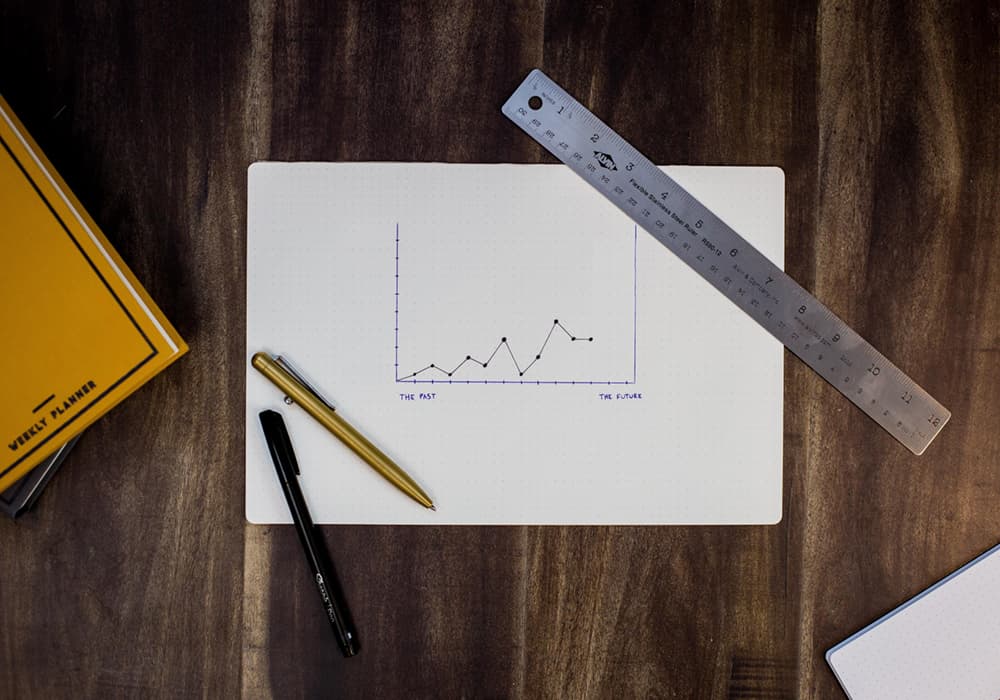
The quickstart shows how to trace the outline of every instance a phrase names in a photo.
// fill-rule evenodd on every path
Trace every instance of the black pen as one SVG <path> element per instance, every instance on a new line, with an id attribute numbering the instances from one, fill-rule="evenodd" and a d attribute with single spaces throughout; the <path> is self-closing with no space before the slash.
<path id="1" fill-rule="evenodd" d="M 280 413 L 270 410 L 265 410 L 258 414 L 265 438 L 313 578 L 319 590 L 326 613 L 330 621 L 344 657 L 354 656 L 359 651 L 359 642 L 331 562 L 320 533 L 312 521 L 296 477 L 299 469 L 285 424 Z"/>

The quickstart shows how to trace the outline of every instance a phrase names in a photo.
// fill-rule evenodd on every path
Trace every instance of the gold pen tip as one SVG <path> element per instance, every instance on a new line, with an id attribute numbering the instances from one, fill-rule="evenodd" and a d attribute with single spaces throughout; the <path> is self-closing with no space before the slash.
<path id="1" fill-rule="evenodd" d="M 436 505 L 431 504 L 430 509 L 431 510 L 436 512 L 437 510 Z"/>

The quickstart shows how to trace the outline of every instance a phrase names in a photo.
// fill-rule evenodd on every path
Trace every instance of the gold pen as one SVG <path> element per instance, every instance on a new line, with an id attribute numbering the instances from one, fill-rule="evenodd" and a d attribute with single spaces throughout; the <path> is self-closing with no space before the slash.
<path id="1" fill-rule="evenodd" d="M 273 358 L 265 353 L 259 352 L 253 355 L 251 365 L 283 392 L 292 401 L 297 404 L 392 484 L 425 507 L 436 510 L 432 501 L 413 479 L 364 436 L 337 414 L 332 406 L 328 403 L 311 387 L 281 357 Z"/>

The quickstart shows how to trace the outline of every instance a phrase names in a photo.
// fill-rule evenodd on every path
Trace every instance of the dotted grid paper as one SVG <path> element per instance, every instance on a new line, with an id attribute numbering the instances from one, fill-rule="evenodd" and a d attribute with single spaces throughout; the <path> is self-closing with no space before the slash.
<path id="1" fill-rule="evenodd" d="M 282 411 L 298 456 L 304 493 L 316 522 L 378 524 L 576 524 L 773 523 L 781 519 L 783 346 L 563 165 L 257 163 L 248 175 L 246 493 L 247 518 L 259 524 L 291 521 L 261 435 L 257 413 L 268 407 Z M 780 266 L 783 262 L 784 177 L 777 168 L 681 167 L 665 169 Z M 249 364 L 256 351 L 285 355 L 358 428 L 422 485 L 439 508 L 429 512 L 391 486 L 299 408 L 282 404 L 279 392 Z"/>
<path id="2" fill-rule="evenodd" d="M 961 569 L 827 652 L 827 660 L 848 696 L 854 700 L 903 698 L 910 700 L 947 698 L 993 700 L 1000 698 L 1000 549 L 1000 544 Z"/>

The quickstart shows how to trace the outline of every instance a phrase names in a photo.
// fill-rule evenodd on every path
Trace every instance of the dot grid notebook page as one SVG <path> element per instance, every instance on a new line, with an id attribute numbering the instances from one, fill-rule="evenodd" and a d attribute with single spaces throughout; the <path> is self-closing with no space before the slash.
<path id="1" fill-rule="evenodd" d="M 778 522 L 782 513 L 782 345 L 565 166 L 371 163 L 259 163 L 250 168 L 248 187 L 246 489 L 247 518 L 260 524 L 290 521 L 256 416 L 265 407 L 282 411 L 300 464 L 302 487 L 314 518 L 319 523 L 400 524 L 754 524 Z M 784 175 L 777 167 L 671 167 L 666 170 L 780 266 L 784 261 Z M 255 352 L 282 354 L 359 430 L 421 485 L 438 508 L 429 512 L 395 489 L 298 407 L 283 405 L 280 393 L 248 363 Z"/>
<path id="2" fill-rule="evenodd" d="M 940 699 L 944 698 L 994 700 L 1000 699 L 1000 549 L 999 545 L 830 650 L 826 658 L 848 695 L 854 700 L 874 698 Z"/>

